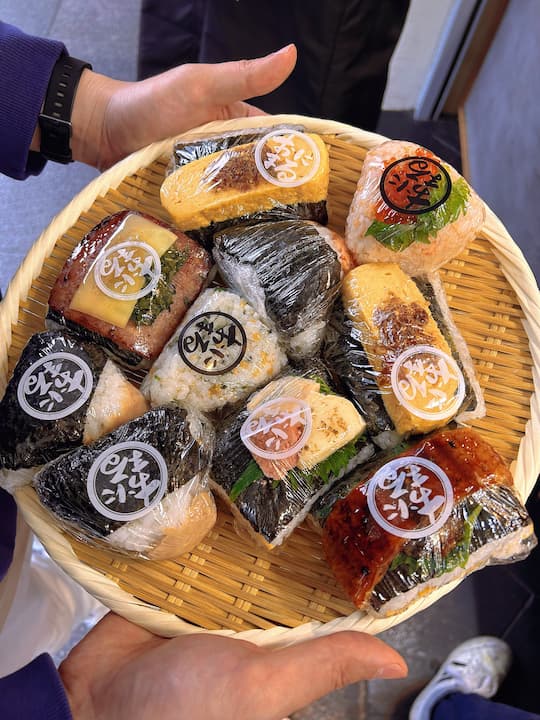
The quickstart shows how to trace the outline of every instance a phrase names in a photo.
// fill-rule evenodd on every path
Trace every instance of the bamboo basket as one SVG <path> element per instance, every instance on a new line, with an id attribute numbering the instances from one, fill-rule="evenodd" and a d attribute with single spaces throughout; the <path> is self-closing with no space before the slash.
<path id="1" fill-rule="evenodd" d="M 376 634 L 414 615 L 453 589 L 455 582 L 417 601 L 402 614 L 386 619 L 373 619 L 356 610 L 346 598 L 323 559 L 319 536 L 305 525 L 295 531 L 280 553 L 265 552 L 235 533 L 231 514 L 221 505 L 216 527 L 194 551 L 174 561 L 131 560 L 112 551 L 97 550 L 71 539 L 60 531 L 51 515 L 39 505 L 34 490 L 28 487 L 16 491 L 16 501 L 26 520 L 59 565 L 105 605 L 126 618 L 162 636 L 209 631 L 276 648 L 339 630 L 352 629 Z M 487 417 L 472 424 L 511 464 L 516 487 L 523 500 L 530 494 L 540 469 L 540 444 L 533 441 L 540 436 L 540 296 L 535 279 L 522 254 L 493 212 L 488 207 L 485 226 L 467 250 L 440 271 L 454 318 L 469 347 L 486 400 Z M 67 256 L 88 230 L 108 214 L 123 208 L 137 208 L 167 220 L 159 201 L 159 190 L 174 140 L 170 139 L 150 146 L 130 156 L 93 181 L 51 223 L 31 249 L 12 282 L 0 307 L 0 394 L 29 336 L 43 329 L 49 291 Z M 342 232 L 365 154 L 387 138 L 338 123 L 295 116 L 276 116 L 211 123 L 182 136 L 183 139 L 217 132 L 287 122 L 300 123 L 323 136 L 330 149 L 329 226 Z"/>

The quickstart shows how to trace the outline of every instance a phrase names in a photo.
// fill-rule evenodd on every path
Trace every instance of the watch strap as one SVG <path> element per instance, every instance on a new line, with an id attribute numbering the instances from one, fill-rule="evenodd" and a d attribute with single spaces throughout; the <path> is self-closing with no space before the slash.
<path id="1" fill-rule="evenodd" d="M 85 68 L 92 69 L 89 63 L 63 54 L 55 64 L 48 87 L 42 110 L 39 116 L 39 124 L 41 133 L 40 152 L 45 158 L 61 163 L 68 163 L 73 161 L 71 147 L 71 137 L 72 133 L 71 116 L 75 95 L 80 78 Z"/>

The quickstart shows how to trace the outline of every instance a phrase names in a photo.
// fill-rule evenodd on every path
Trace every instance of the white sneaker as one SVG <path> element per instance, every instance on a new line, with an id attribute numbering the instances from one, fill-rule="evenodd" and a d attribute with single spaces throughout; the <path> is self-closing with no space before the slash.
<path id="1" fill-rule="evenodd" d="M 481 636 L 466 641 L 455 648 L 443 663 L 437 673 L 415 700 L 410 711 L 409 720 L 429 720 L 434 705 L 445 696 L 453 692 L 474 693 L 486 698 L 494 697 L 511 664 L 511 651 L 507 643 L 495 637 Z"/>

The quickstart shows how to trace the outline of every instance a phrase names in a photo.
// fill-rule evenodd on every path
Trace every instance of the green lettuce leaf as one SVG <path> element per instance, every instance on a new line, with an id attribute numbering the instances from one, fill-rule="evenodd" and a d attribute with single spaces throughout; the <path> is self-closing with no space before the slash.
<path id="1" fill-rule="evenodd" d="M 303 479 L 311 487 L 316 479 L 322 480 L 325 485 L 332 476 L 337 477 L 341 471 L 345 469 L 358 452 L 356 443 L 362 438 L 357 438 L 348 443 L 310 470 L 304 471 L 295 468 L 289 471 L 283 481 L 275 480 L 272 487 L 276 488 L 280 482 L 288 482 L 293 490 L 297 489 L 299 479 Z M 229 494 L 230 499 L 233 503 L 248 486 L 265 476 L 255 460 L 251 460 L 246 468 L 234 484 Z"/>
<path id="2" fill-rule="evenodd" d="M 470 548 L 473 529 L 482 507 L 478 504 L 470 513 L 464 523 L 463 535 L 459 542 L 449 551 L 447 555 L 435 561 L 431 555 L 417 558 L 402 552 L 396 556 L 389 567 L 389 572 L 401 568 L 406 576 L 418 573 L 423 578 L 438 577 L 459 567 L 465 568 L 470 555 Z"/>
<path id="3" fill-rule="evenodd" d="M 323 480 L 325 484 L 329 481 L 331 475 L 337 477 L 341 471 L 345 469 L 358 452 L 357 445 L 359 438 L 354 439 L 331 455 L 326 459 L 319 463 L 309 471 L 301 473 L 308 479 L 310 475 L 314 475 Z"/>
<path id="4" fill-rule="evenodd" d="M 384 246 L 395 252 L 400 252 L 404 250 L 415 242 L 430 244 L 430 238 L 447 225 L 455 221 L 460 215 L 466 213 L 466 207 L 470 192 L 469 186 L 463 178 L 459 178 L 456 182 L 453 182 L 451 192 L 446 202 L 434 210 L 417 216 L 416 222 L 407 224 L 393 223 L 385 223 L 377 220 L 373 221 L 366 232 L 366 235 L 371 235 Z M 432 195 L 431 198 L 432 202 L 437 202 L 437 197 Z"/>
<path id="5" fill-rule="evenodd" d="M 229 494 L 230 500 L 234 502 L 244 490 L 257 480 L 264 477 L 263 472 L 255 460 L 251 460 L 246 468 L 234 484 Z"/>

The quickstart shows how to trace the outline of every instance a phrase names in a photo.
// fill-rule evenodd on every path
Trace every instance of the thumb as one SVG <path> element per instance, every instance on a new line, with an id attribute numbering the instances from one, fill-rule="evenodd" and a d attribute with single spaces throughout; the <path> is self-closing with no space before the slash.
<path id="1" fill-rule="evenodd" d="M 237 101 L 264 95 L 275 89 L 283 83 L 292 72 L 296 63 L 297 56 L 296 47 L 291 44 L 272 54 L 253 60 L 245 60 L 198 66 L 205 97 L 210 97 L 215 105 L 228 105 Z"/>
<path id="2" fill-rule="evenodd" d="M 408 671 L 406 663 L 398 653 L 380 640 L 364 633 L 347 631 L 309 641 L 295 646 L 268 653 L 262 656 L 260 661 L 264 666 L 263 674 L 266 678 L 267 708 L 275 710 L 275 718 L 283 717 L 307 705 L 325 694 L 355 682 L 375 678 L 394 678 L 405 677 Z M 274 716 L 272 711 L 268 716 Z"/>

